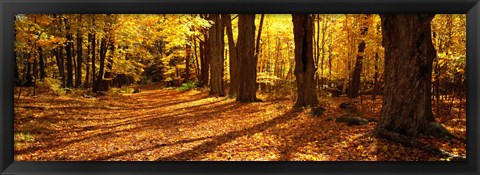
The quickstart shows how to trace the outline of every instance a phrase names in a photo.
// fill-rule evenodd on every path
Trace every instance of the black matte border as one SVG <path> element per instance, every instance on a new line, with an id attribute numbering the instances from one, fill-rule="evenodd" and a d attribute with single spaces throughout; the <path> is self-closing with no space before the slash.
<path id="1" fill-rule="evenodd" d="M 479 130 L 480 124 L 478 119 L 479 109 L 480 89 L 478 85 L 480 65 L 479 61 L 480 37 L 480 4 L 478 0 L 312 0 L 168 0 L 72 0 L 0 0 L 0 98 L 0 174 L 170 174 L 315 174 L 420 174 L 424 175 L 451 174 L 479 174 Z M 467 13 L 467 19 L 467 138 L 467 161 L 463 162 L 13 162 L 13 60 L 8 58 L 13 58 L 13 15 L 26 13 L 126 13 L 130 14 L 141 13 Z"/>

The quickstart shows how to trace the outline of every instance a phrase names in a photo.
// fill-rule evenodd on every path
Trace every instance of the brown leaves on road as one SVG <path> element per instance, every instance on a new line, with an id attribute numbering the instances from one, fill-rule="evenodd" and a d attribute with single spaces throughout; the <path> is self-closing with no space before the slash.
<path id="1" fill-rule="evenodd" d="M 441 160 L 441 158 L 414 148 L 408 147 L 371 136 L 370 132 L 375 126 L 374 122 L 361 126 L 348 126 L 330 120 L 341 115 L 337 100 L 323 100 L 326 111 L 322 116 L 316 117 L 312 116 L 309 109 L 294 111 L 292 101 L 283 100 L 249 103 L 241 103 L 226 97 L 209 97 L 208 93 L 196 90 L 184 91 L 150 88 L 136 94 L 126 94 L 93 98 L 84 98 L 76 96 L 49 96 L 23 97 L 15 103 L 15 161 L 73 160 L 77 161 L 94 160 L 121 161 L 204 160 L 304 160 L 314 161 L 351 160 L 381 161 L 386 160 Z M 423 138 L 426 143 L 460 155 L 466 155 L 465 144 L 460 142 L 453 143 L 447 140 L 439 139 Z M 379 116 L 378 111 L 370 113 L 375 117 Z"/>

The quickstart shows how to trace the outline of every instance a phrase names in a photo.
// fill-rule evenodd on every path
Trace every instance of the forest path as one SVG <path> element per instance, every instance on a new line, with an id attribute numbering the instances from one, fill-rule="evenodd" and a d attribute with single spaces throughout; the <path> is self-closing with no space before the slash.
<path id="1" fill-rule="evenodd" d="M 376 124 L 372 122 L 367 125 L 351 127 L 330 120 L 343 114 L 338 108 L 339 102 L 331 99 L 323 104 L 327 111 L 320 117 L 311 116 L 309 109 L 303 110 L 293 110 L 291 101 L 283 100 L 249 103 L 240 103 L 228 97 L 210 97 L 207 92 L 196 90 L 183 91 L 145 87 L 139 94 L 120 94 L 95 98 L 87 98 L 66 95 L 56 97 L 49 95 L 25 96 L 15 101 L 15 160 L 125 160 L 129 161 L 148 160 L 410 160 L 414 159 L 427 160 L 437 160 L 441 159 L 416 149 L 406 147 L 384 140 L 375 138 L 368 135 Z M 462 153 L 462 148 L 453 148 L 459 144 L 445 141 L 434 145 L 443 145 L 444 149 Z"/>

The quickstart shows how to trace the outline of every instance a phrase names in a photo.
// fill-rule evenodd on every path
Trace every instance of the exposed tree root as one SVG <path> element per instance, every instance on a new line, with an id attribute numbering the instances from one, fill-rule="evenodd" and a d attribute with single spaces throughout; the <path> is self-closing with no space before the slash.
<path id="1" fill-rule="evenodd" d="M 400 143 L 406 146 L 413 147 L 417 148 L 430 153 L 436 155 L 446 158 L 447 158 L 453 161 L 465 161 L 466 157 L 461 156 L 450 153 L 444 150 L 432 147 L 425 144 L 413 138 L 394 132 L 383 129 L 377 129 L 377 135 L 383 138 L 396 142 Z"/>

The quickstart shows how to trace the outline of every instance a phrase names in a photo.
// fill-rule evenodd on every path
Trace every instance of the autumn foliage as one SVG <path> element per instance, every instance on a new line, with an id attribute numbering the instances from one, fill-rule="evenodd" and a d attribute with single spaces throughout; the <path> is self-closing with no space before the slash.
<path id="1" fill-rule="evenodd" d="M 15 44 L 14 157 L 16 161 L 86 160 L 130 161 L 213 160 L 320 161 L 439 161 L 464 160 L 466 155 L 466 83 L 465 68 L 466 60 L 465 15 L 430 15 L 427 21 L 420 16 L 402 16 L 414 19 L 420 18 L 414 31 L 395 32 L 397 28 L 406 27 L 398 16 L 354 14 L 307 14 L 301 15 L 243 14 L 239 15 L 201 14 L 24 14 L 15 16 Z M 378 124 L 391 121 L 388 117 L 404 122 L 405 116 L 415 116 L 406 110 L 414 111 L 420 124 L 413 130 L 395 130 L 395 124 Z M 420 82 L 405 90 L 413 93 L 410 98 L 403 93 L 391 94 L 401 83 Z M 406 44 L 408 36 L 422 38 L 421 44 Z M 417 106 L 395 103 L 417 99 Z M 392 49 L 392 44 L 401 44 L 405 53 Z M 438 127 L 440 134 L 430 128 L 423 129 L 430 124 Z M 402 57 L 410 62 L 398 58 L 408 52 L 414 59 Z M 423 79 L 414 79 L 418 73 Z"/>

